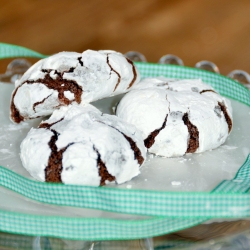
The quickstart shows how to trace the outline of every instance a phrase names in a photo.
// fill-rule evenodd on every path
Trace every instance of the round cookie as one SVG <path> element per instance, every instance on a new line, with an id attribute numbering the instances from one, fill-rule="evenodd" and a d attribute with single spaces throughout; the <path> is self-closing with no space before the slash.
<path id="1" fill-rule="evenodd" d="M 77 105 L 72 105 L 66 106 L 54 111 L 52 115 L 47 121 L 43 121 L 37 129 L 31 129 L 26 137 L 21 144 L 21 153 L 20 155 L 23 165 L 34 178 L 41 181 L 54 182 L 61 182 L 67 184 L 75 184 L 97 186 L 113 182 L 120 184 L 128 181 L 140 173 L 140 167 L 143 163 L 146 156 L 146 150 L 143 143 L 141 132 L 132 125 L 128 124 L 115 116 L 104 114 L 91 105 L 87 104 L 83 106 Z"/>
<path id="2" fill-rule="evenodd" d="M 140 76 L 138 71 L 133 62 L 125 57 L 120 53 L 108 50 L 100 51 L 87 50 L 82 53 L 70 52 L 61 52 L 39 61 L 30 68 L 16 83 L 15 89 L 12 94 L 10 111 L 11 111 L 10 117 L 13 122 L 18 123 L 25 120 L 48 115 L 61 106 L 66 106 L 72 103 L 89 103 L 99 99 L 127 92 L 132 86 L 138 83 Z"/>
<path id="3" fill-rule="evenodd" d="M 116 111 L 117 116 L 134 125 L 142 131 L 145 146 L 147 147 L 149 152 L 158 155 L 168 157 L 174 157 L 181 156 L 187 153 L 198 153 L 215 148 L 224 143 L 232 128 L 232 109 L 229 101 L 215 92 L 211 86 L 205 84 L 200 80 L 172 80 L 161 78 L 155 79 L 146 79 L 140 82 L 136 88 L 125 95 L 118 105 Z"/>

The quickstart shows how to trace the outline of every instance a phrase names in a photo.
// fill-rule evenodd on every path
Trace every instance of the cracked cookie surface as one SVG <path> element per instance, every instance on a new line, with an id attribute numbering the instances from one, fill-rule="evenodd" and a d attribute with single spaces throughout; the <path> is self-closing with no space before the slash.
<path id="1" fill-rule="evenodd" d="M 146 78 L 139 83 L 134 90 L 125 95 L 116 108 L 116 112 L 117 116 L 134 125 L 142 131 L 144 142 L 149 152 L 158 155 L 168 157 L 174 157 L 181 156 L 187 153 L 197 153 L 216 148 L 224 143 L 232 128 L 232 111 L 230 101 L 216 93 L 212 87 L 204 83 L 200 79 L 186 80 L 177 80 L 162 78 Z"/>
<path id="2" fill-rule="evenodd" d="M 127 92 L 131 88 L 135 86 L 140 81 L 140 76 L 138 71 L 134 64 L 120 53 L 113 51 L 106 50 L 100 51 L 87 50 L 82 53 L 70 52 L 61 52 L 45 59 L 39 61 L 28 70 L 16 84 L 15 89 L 12 94 L 10 110 L 10 117 L 13 122 L 18 123 L 25 120 L 47 115 L 51 114 L 53 110 L 57 109 L 61 106 L 66 106 L 72 103 L 89 103 L 99 99 Z"/>
<path id="3" fill-rule="evenodd" d="M 140 173 L 140 167 L 143 163 L 146 155 L 146 151 L 140 131 L 133 126 L 123 121 L 118 117 L 102 113 L 90 104 L 83 105 L 72 105 L 66 106 L 54 111 L 51 117 L 47 120 L 42 122 L 37 129 L 32 128 L 21 144 L 21 158 L 23 165 L 35 179 L 42 181 L 97 186 L 113 182 L 120 184 L 128 181 Z"/>

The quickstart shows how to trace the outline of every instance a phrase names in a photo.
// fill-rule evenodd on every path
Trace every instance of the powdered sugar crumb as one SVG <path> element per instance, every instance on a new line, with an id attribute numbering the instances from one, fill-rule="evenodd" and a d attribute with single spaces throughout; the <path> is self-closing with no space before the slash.
<path id="1" fill-rule="evenodd" d="M 222 145 L 221 147 L 222 149 L 231 150 L 237 149 L 238 147 L 226 145 Z"/>
<path id="2" fill-rule="evenodd" d="M 13 154 L 10 150 L 6 149 L 0 149 L 0 153 L 7 154 Z"/>
<path id="3" fill-rule="evenodd" d="M 184 158 L 179 158 L 179 162 L 182 163 L 186 162 L 188 160 Z"/>
<path id="4" fill-rule="evenodd" d="M 181 182 L 179 181 L 173 181 L 170 183 L 174 186 L 178 186 L 181 185 Z"/>
<path id="5" fill-rule="evenodd" d="M 29 124 L 25 122 L 23 122 L 19 124 L 9 124 L 7 128 L 8 131 L 12 131 L 19 130 L 25 128 L 29 128 Z"/>

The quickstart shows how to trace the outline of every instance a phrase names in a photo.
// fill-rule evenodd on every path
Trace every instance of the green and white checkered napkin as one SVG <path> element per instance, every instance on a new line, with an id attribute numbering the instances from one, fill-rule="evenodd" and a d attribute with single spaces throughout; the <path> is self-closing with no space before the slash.
<path id="1" fill-rule="evenodd" d="M 224 181 L 210 193 L 200 192 L 168 192 L 141 190 L 134 190 L 110 188 L 102 188 L 68 185 L 48 183 L 43 183 L 27 179 L 3 167 L 0 167 L 0 185 L 37 201 L 55 205 L 62 205 L 105 210 L 113 212 L 152 216 L 148 219 L 138 220 L 126 220 L 99 218 L 79 218 L 52 216 L 41 216 L 0 210 L 0 230 L 12 233 L 46 236 L 51 236 L 70 239 L 87 240 L 110 240 L 143 238 L 156 236 L 187 228 L 213 218 L 241 218 L 250 217 L 250 195 L 248 191 L 250 187 L 250 154 L 232 181 Z M 147 63 L 136 63 L 142 77 L 150 77 L 163 76 L 171 78 L 200 78 L 211 85 L 221 94 L 250 106 L 250 91 L 242 85 L 224 76 L 197 69 L 172 65 L 163 65 Z M 42 58 L 46 56 L 19 46 L 0 43 L 0 58 L 19 57 L 33 57 Z"/>

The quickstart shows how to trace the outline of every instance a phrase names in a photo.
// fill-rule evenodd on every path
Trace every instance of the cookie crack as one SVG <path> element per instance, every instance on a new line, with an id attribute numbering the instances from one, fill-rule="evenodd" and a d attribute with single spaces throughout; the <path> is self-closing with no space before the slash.
<path id="1" fill-rule="evenodd" d="M 14 103 L 14 98 L 20 86 L 18 87 L 14 90 L 14 91 L 12 96 L 10 108 L 11 112 L 11 118 L 12 118 L 14 122 L 19 123 L 23 121 L 24 121 L 24 116 L 21 115 L 19 111 L 16 107 Z"/>
<path id="2" fill-rule="evenodd" d="M 61 175 L 63 167 L 62 166 L 63 153 L 67 150 L 68 147 L 74 144 L 75 143 L 70 143 L 65 147 L 59 150 L 58 149 L 56 145 L 56 141 L 58 140 L 59 133 L 58 133 L 54 130 L 50 130 L 53 134 L 48 144 L 51 150 L 51 153 L 48 160 L 48 164 L 46 168 L 45 169 L 45 178 L 46 182 L 51 182 L 62 183 Z"/>
<path id="3" fill-rule="evenodd" d="M 46 99 L 47 100 L 52 94 L 50 94 L 50 95 L 43 99 L 42 101 L 34 103 L 33 106 L 34 113 L 35 111 L 36 113 L 35 108 L 35 107 L 39 105 L 40 104 L 44 103 Z"/>
<path id="4" fill-rule="evenodd" d="M 50 89 L 57 90 L 58 92 L 58 97 L 61 102 L 67 105 L 68 105 L 74 101 L 74 100 L 70 100 L 64 96 L 64 91 L 69 91 L 74 94 L 75 100 L 79 104 L 81 101 L 82 88 L 78 85 L 76 81 L 72 80 L 68 80 L 63 78 L 63 74 L 66 73 L 70 73 L 74 71 L 74 68 L 71 68 L 67 71 L 59 72 L 55 71 L 56 76 L 57 75 L 56 79 L 54 79 L 49 75 L 52 70 L 43 70 L 41 71 L 47 74 L 42 78 L 35 80 L 27 80 L 26 82 L 22 83 L 22 85 L 26 83 L 28 84 L 39 83 L 43 84 Z"/>
<path id="5" fill-rule="evenodd" d="M 125 139 L 129 142 L 131 148 L 134 152 L 134 159 L 137 160 L 139 165 L 141 165 L 144 161 L 144 159 L 142 155 L 141 156 L 141 152 L 140 150 L 132 138 L 126 135 L 116 128 L 112 126 L 101 121 L 96 121 L 98 122 L 106 125 L 114 129 L 123 135 Z"/>
<path id="6" fill-rule="evenodd" d="M 217 93 L 213 90 L 209 89 L 205 90 L 200 91 L 200 94 L 202 94 L 206 92 L 210 92 Z"/>
<path id="7" fill-rule="evenodd" d="M 166 125 L 168 114 L 167 114 L 162 125 L 159 129 L 157 129 L 150 133 L 148 137 L 144 140 L 144 144 L 146 148 L 150 148 L 155 142 L 156 135 L 157 136 L 160 132 L 160 131 L 166 127 Z"/>
<path id="8" fill-rule="evenodd" d="M 126 60 L 127 60 L 130 65 L 131 63 L 133 74 L 134 75 L 132 80 L 129 85 L 127 89 L 131 88 L 136 80 L 137 78 L 137 74 L 134 64 L 130 59 L 126 58 Z"/>
<path id="9" fill-rule="evenodd" d="M 227 111 L 227 109 L 224 103 L 222 102 L 218 102 L 218 104 L 222 112 L 223 113 L 228 126 L 228 132 L 229 134 L 232 129 L 232 120 L 229 115 Z"/>
<path id="10" fill-rule="evenodd" d="M 187 127 L 189 135 L 188 143 L 186 153 L 193 153 L 198 149 L 199 145 L 199 132 L 196 126 L 191 123 L 188 116 L 188 113 L 185 113 L 182 118 L 182 119 L 184 123 Z"/>
<path id="11" fill-rule="evenodd" d="M 136 144 L 132 138 L 126 135 L 120 131 L 118 130 L 125 138 L 129 143 L 131 148 L 134 152 L 134 158 L 137 159 L 139 165 L 142 165 L 143 161 L 144 163 L 144 158 L 142 157 L 140 149 L 138 148 Z"/>
<path id="12" fill-rule="evenodd" d="M 42 128 L 49 129 L 54 125 L 57 123 L 58 123 L 64 119 L 65 118 L 61 118 L 61 119 L 55 122 L 50 124 L 48 123 L 41 123 L 38 128 Z"/>
<path id="13" fill-rule="evenodd" d="M 95 146 L 93 144 L 93 149 L 97 154 L 97 166 L 99 171 L 99 175 L 101 178 L 100 182 L 100 186 L 104 186 L 105 185 L 107 180 L 111 182 L 114 181 L 115 181 L 116 178 L 109 173 L 106 166 L 104 162 L 102 161 L 101 156 L 99 152 Z"/>
<path id="14" fill-rule="evenodd" d="M 152 146 L 155 142 L 156 135 L 157 136 L 160 132 L 160 131 L 166 127 L 167 120 L 168 116 L 168 114 L 167 114 L 162 125 L 159 129 L 157 129 L 150 133 L 148 137 L 144 140 L 144 144 L 146 148 L 148 148 L 152 147 Z M 166 95 L 166 99 L 168 102 L 169 103 L 168 107 L 169 115 L 170 113 L 170 102 L 168 100 L 168 95 Z"/>
<path id="15" fill-rule="evenodd" d="M 111 74 L 112 70 L 118 77 L 118 79 L 115 87 L 113 91 L 114 92 L 117 88 L 119 85 L 121 80 L 121 76 L 111 65 L 109 61 L 109 54 L 107 54 L 106 61 L 111 71 L 110 72 Z"/>
<path id="16" fill-rule="evenodd" d="M 14 99 L 16 94 L 18 90 L 22 85 L 26 83 L 28 84 L 39 83 L 44 84 L 47 88 L 52 89 L 58 91 L 58 98 L 61 104 L 64 105 L 68 105 L 75 101 L 78 103 L 82 102 L 81 101 L 81 96 L 83 91 L 81 86 L 78 85 L 76 81 L 72 80 L 68 80 L 63 78 L 63 74 L 65 73 L 69 73 L 73 72 L 75 68 L 70 68 L 69 70 L 65 71 L 62 72 L 62 73 L 55 71 L 56 76 L 57 75 L 56 79 L 53 79 L 50 75 L 50 74 L 52 70 L 50 69 L 42 69 L 41 71 L 46 74 L 44 77 L 36 80 L 28 80 L 24 82 L 19 86 L 17 87 L 12 96 L 11 105 L 11 116 L 14 122 L 19 123 L 24 120 L 25 117 L 21 115 L 19 110 L 16 107 L 14 103 Z M 74 100 L 70 100 L 64 96 L 64 91 L 69 91 L 74 94 Z"/>
<path id="17" fill-rule="evenodd" d="M 78 59 L 77 57 L 78 61 L 83 68 L 84 65 L 82 59 L 82 57 L 78 57 Z"/>

